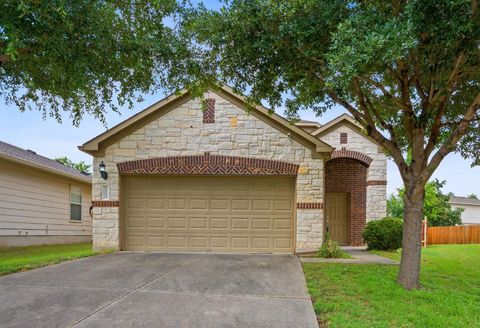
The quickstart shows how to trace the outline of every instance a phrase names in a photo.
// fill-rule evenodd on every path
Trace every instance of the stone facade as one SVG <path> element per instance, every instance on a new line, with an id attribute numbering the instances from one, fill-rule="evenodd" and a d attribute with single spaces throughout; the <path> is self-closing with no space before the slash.
<path id="1" fill-rule="evenodd" d="M 232 103 L 218 94 L 210 91 L 207 95 L 207 111 L 202 111 L 200 99 L 191 99 L 101 149 L 102 153 L 94 156 L 94 169 L 103 161 L 109 177 L 104 181 L 96 169 L 93 175 L 93 242 L 95 248 L 120 248 L 120 215 L 119 210 L 121 174 L 218 174 L 267 174 L 296 176 L 296 251 L 314 250 L 321 246 L 324 234 L 325 162 L 330 154 L 312 154 L 312 150 L 292 138 L 288 132 L 283 132 Z M 345 149 L 354 152 L 354 160 L 364 163 L 363 184 L 354 190 L 341 191 L 351 193 L 363 188 L 361 197 L 351 204 L 357 213 L 363 213 L 360 222 L 350 222 L 353 234 L 350 238 L 354 244 L 361 244 L 361 233 L 366 221 L 383 217 L 386 212 L 386 157 L 376 144 L 344 123 L 319 138 L 337 150 L 332 155 L 338 156 L 341 162 L 346 153 L 338 151 Z M 257 164 L 246 167 L 231 165 L 233 161 L 244 160 Z M 286 171 L 282 163 L 293 164 Z M 210 158 L 215 159 L 215 166 L 210 162 Z M 290 172 L 292 166 L 296 172 Z M 104 197 L 107 189 L 108 197 Z"/>
<path id="2" fill-rule="evenodd" d="M 103 156 L 94 157 L 94 168 L 103 160 L 108 172 L 108 180 L 103 180 L 95 169 L 93 180 L 93 196 L 95 200 L 101 200 L 103 186 L 108 185 L 110 200 L 118 200 L 120 191 L 120 175 L 117 168 L 118 163 L 143 159 L 174 156 L 191 156 L 202 155 L 206 152 L 215 155 L 236 156 L 281 161 L 299 165 L 296 181 L 296 203 L 305 203 L 322 204 L 324 196 L 324 160 L 320 158 L 312 158 L 312 151 L 268 124 L 241 109 L 215 93 L 211 92 L 206 97 L 215 101 L 214 120 L 210 119 L 205 123 L 200 101 L 192 99 L 144 126 L 106 148 Z M 296 250 L 317 248 L 321 245 L 323 233 L 323 206 L 302 206 L 296 210 L 297 227 L 296 242 Z M 119 221 L 119 208 L 97 207 L 94 209 L 93 238 L 94 248 L 112 248 L 116 249 L 120 248 Z"/>
<path id="3" fill-rule="evenodd" d="M 382 218 L 386 216 L 386 195 L 387 161 L 385 153 L 381 151 L 379 146 L 347 125 L 348 124 L 342 124 L 333 130 L 320 137 L 320 139 L 337 150 L 345 149 L 355 151 L 365 155 L 372 159 L 367 168 L 366 215 L 366 220 L 368 221 Z M 346 133 L 346 140 L 340 140 L 345 138 L 340 135 Z"/>

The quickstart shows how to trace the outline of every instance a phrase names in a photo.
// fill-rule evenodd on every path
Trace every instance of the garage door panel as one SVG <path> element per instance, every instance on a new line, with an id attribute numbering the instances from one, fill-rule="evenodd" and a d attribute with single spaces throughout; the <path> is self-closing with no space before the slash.
<path id="1" fill-rule="evenodd" d="M 248 230 L 250 227 L 250 219 L 248 218 L 238 218 L 234 217 L 231 219 L 232 225 L 232 230 Z"/>
<path id="2" fill-rule="evenodd" d="M 202 251 L 239 252 L 271 252 L 292 253 L 294 244 L 293 232 L 294 212 L 294 189 L 295 183 L 294 178 L 248 177 L 149 177 L 124 177 L 125 212 L 123 216 L 124 224 L 124 248 L 128 250 Z"/>
<path id="3" fill-rule="evenodd" d="M 189 209 L 194 210 L 207 210 L 208 208 L 208 201 L 207 199 L 203 199 L 193 198 L 194 199 L 189 199 Z"/>
<path id="4" fill-rule="evenodd" d="M 207 229 L 208 225 L 207 224 L 208 221 L 207 218 L 189 218 L 189 228 L 192 229 Z"/>
<path id="5" fill-rule="evenodd" d="M 165 226 L 165 218 L 148 218 L 147 221 L 147 227 L 150 228 L 164 228 Z"/>

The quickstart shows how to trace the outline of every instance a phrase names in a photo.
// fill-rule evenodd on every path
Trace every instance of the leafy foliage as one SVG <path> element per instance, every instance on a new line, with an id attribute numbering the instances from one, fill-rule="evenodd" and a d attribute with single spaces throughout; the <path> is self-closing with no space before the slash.
<path id="1" fill-rule="evenodd" d="M 74 124 L 78 124 L 86 112 L 104 121 L 104 113 L 110 109 L 116 111 L 118 105 L 133 105 L 134 101 L 142 99 L 137 94 L 148 92 L 163 85 L 166 71 L 173 57 L 172 49 L 177 43 L 172 30 L 164 24 L 165 18 L 172 17 L 177 7 L 176 0 L 136 1 L 95 1 L 77 0 L 69 1 L 3 0 L 0 6 L 0 96 L 17 106 L 22 111 L 33 109 L 42 111 L 44 116 L 51 116 L 61 121 L 62 111 L 70 114 Z"/>
<path id="2" fill-rule="evenodd" d="M 342 250 L 338 243 L 330 238 L 329 234 L 328 233 L 325 235 L 325 239 L 317 253 L 318 257 L 325 258 L 342 258 L 343 254 Z"/>
<path id="3" fill-rule="evenodd" d="M 367 224 L 365 229 L 363 233 L 363 237 L 369 249 L 382 250 L 394 250 L 399 249 L 402 245 L 402 235 L 403 221 L 399 219 L 395 218 L 387 218 L 389 217 L 379 220 L 375 220 L 371 221 Z"/>
<path id="4" fill-rule="evenodd" d="M 426 184 L 425 190 L 424 211 L 424 216 L 427 217 L 429 226 L 445 226 L 462 225 L 461 218 L 462 209 L 453 209 L 449 203 L 450 195 L 446 195 L 442 193 L 441 188 L 445 185 L 445 181 L 440 181 L 436 179 Z M 403 197 L 405 196 L 405 188 L 398 189 L 398 194 L 391 195 L 387 201 L 387 214 L 392 217 L 403 219 L 404 207 Z"/>
<path id="5" fill-rule="evenodd" d="M 479 199 L 477 195 L 474 193 L 469 194 L 467 197 L 473 199 Z"/>
<path id="6" fill-rule="evenodd" d="M 405 2 L 352 1 L 306 1 L 232 0 L 219 12 L 202 7 L 184 9 L 182 36 L 189 45 L 190 53 L 182 67 L 188 68 L 178 73 L 174 80 L 181 85 L 198 85 L 207 80 L 231 84 L 237 90 L 248 93 L 252 102 L 266 101 L 271 107 L 286 106 L 286 114 L 291 118 L 298 118 L 298 111 L 312 107 L 319 115 L 336 103 L 347 109 L 365 129 L 365 131 L 385 148 L 399 166 L 402 175 L 415 173 L 418 177 L 415 181 L 422 187 L 446 155 L 455 150 L 479 163 L 478 152 L 473 151 L 479 141 L 480 71 L 480 21 L 477 2 L 464 0 L 421 0 Z M 406 159 L 408 151 L 412 154 L 412 162 Z"/>
<path id="7" fill-rule="evenodd" d="M 405 185 L 406 212 L 404 230 L 405 237 L 398 281 L 408 289 L 419 288 L 420 255 L 421 245 L 419 226 L 422 216 L 423 197 L 425 185 L 446 156 L 455 151 L 472 160 L 474 165 L 480 165 L 480 32 L 479 2 L 475 0 L 352 1 L 338 0 L 299 0 L 283 1 L 261 0 L 227 0 L 221 11 L 209 10 L 202 6 L 184 8 L 181 36 L 189 46 L 182 66 L 186 68 L 174 80 L 182 85 L 204 85 L 213 80 L 232 85 L 234 89 L 248 94 L 251 103 L 265 102 L 271 107 L 285 106 L 288 118 L 298 118 L 301 109 L 311 108 L 319 115 L 336 105 L 341 106 L 350 113 L 363 128 L 365 133 L 377 142 L 395 162 Z"/>
<path id="8" fill-rule="evenodd" d="M 65 157 L 61 157 L 55 158 L 56 161 L 64 165 L 68 166 L 77 170 L 81 172 L 91 173 L 90 168 L 91 170 L 91 165 L 89 164 L 87 164 L 83 161 L 76 163 L 69 159 L 68 157 L 64 156 Z"/>

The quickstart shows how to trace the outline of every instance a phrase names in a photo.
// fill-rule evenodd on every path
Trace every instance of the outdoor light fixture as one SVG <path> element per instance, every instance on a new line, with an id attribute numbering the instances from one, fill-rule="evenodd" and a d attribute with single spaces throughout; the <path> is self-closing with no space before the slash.
<path id="1" fill-rule="evenodd" d="M 108 177 L 108 173 L 106 171 L 106 167 L 103 161 L 99 164 L 99 171 L 101 175 L 101 176 L 105 181 Z"/>

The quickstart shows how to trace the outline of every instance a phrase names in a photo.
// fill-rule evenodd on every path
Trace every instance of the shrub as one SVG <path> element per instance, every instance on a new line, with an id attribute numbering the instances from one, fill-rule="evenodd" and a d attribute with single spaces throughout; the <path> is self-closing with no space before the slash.
<path id="1" fill-rule="evenodd" d="M 327 234 L 323 243 L 317 254 L 319 256 L 317 257 L 328 258 L 341 258 L 343 253 L 339 245 L 336 241 L 330 239 L 328 234 Z"/>
<path id="2" fill-rule="evenodd" d="M 395 250 L 401 247 L 402 239 L 402 235 L 403 221 L 399 219 L 395 218 L 386 218 L 379 220 L 375 220 L 368 223 L 363 233 L 363 237 L 369 249 L 384 250 Z"/>

